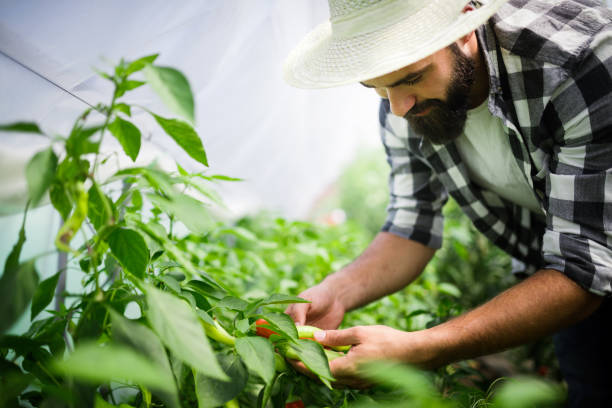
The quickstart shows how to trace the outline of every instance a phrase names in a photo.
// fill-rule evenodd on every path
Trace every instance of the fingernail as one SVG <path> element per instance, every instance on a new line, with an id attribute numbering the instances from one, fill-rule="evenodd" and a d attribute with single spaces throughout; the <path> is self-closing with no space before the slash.
<path id="1" fill-rule="evenodd" d="M 326 332 L 322 330 L 318 331 L 316 331 L 314 332 L 314 336 L 315 340 L 320 341 L 318 342 L 324 341 L 324 340 L 326 336 Z"/>

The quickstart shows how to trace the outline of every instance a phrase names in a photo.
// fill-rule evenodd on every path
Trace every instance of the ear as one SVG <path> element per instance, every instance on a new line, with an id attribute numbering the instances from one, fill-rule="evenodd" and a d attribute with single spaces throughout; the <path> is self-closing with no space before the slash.
<path id="1" fill-rule="evenodd" d="M 457 45 L 461 48 L 465 47 L 466 45 L 470 43 L 475 36 L 475 31 L 471 31 L 471 32 L 461 37 L 456 41 Z"/>
<path id="2" fill-rule="evenodd" d="M 469 44 L 475 37 L 475 31 L 473 31 L 459 38 L 456 42 L 458 46 L 462 49 L 466 48 Z M 468 4 L 464 7 L 464 8 L 462 12 L 464 13 L 468 13 L 474 11 L 475 9 L 472 5 Z"/>

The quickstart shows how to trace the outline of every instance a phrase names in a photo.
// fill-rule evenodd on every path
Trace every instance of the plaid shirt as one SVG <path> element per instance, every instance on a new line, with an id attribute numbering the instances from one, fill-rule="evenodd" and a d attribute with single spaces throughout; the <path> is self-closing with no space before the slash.
<path id="1" fill-rule="evenodd" d="M 477 37 L 488 67 L 490 91 L 488 106 L 491 113 L 502 119 L 516 163 L 539 200 L 545 219 L 479 186 L 472 181 L 455 144 L 434 145 L 412 131 L 406 120 L 392 115 L 387 100 L 382 100 L 380 112 L 383 142 L 391 169 L 388 217 L 383 230 L 417 241 L 434 248 L 441 247 L 443 226 L 441 210 L 450 193 L 478 229 L 495 244 L 527 266 L 527 274 L 540 269 L 554 269 L 560 271 L 589 291 L 604 296 L 612 295 L 612 27 L 612 12 L 593 0 L 510 0 L 485 24 L 477 30 Z"/>

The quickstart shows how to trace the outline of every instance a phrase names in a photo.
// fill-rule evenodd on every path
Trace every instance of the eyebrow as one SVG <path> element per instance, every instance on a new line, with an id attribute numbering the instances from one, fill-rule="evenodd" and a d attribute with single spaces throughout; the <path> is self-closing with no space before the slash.
<path id="1" fill-rule="evenodd" d="M 422 75 L 426 73 L 433 66 L 430 64 L 417 71 L 408 74 L 404 77 L 390 85 L 385 88 L 390 88 L 398 86 L 407 83 L 412 82 L 417 79 Z M 361 85 L 368 88 L 378 88 L 378 87 L 360 82 Z"/>

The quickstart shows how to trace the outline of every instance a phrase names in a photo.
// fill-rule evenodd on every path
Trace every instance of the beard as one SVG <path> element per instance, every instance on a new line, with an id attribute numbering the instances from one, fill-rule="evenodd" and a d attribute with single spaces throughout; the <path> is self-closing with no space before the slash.
<path id="1" fill-rule="evenodd" d="M 456 44 L 451 44 L 450 49 L 454 57 L 453 72 L 446 94 L 446 101 L 435 99 L 428 99 L 414 106 L 404 117 L 409 122 L 410 126 L 414 131 L 435 144 L 445 144 L 462 135 L 467 117 L 469 94 L 475 79 L 475 66 L 473 61 L 464 55 Z M 422 117 L 414 115 L 431 108 L 430 112 Z"/>

